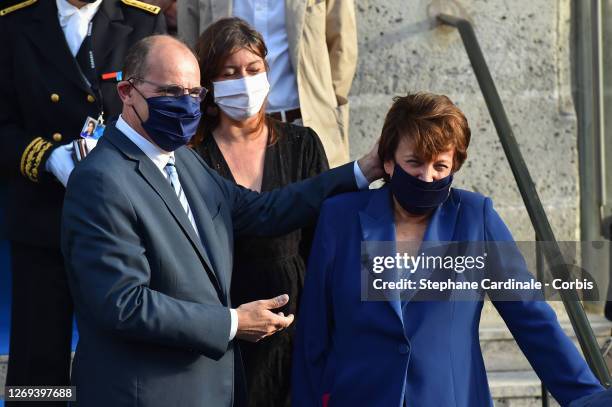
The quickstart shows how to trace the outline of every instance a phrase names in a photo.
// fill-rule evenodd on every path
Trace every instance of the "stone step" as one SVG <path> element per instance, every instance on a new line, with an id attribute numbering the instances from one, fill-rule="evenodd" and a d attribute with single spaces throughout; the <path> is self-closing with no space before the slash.
<path id="1" fill-rule="evenodd" d="M 532 371 L 500 371 L 487 373 L 491 394 L 496 407 L 541 407 L 541 386 L 540 381 L 536 374 Z M 4 385 L 8 360 L 7 355 L 0 355 L 0 407 L 2 404 L 2 399 L 4 395 Z M 551 407 L 558 406 L 550 396 L 549 398 Z"/>
<path id="2" fill-rule="evenodd" d="M 518 346 L 504 322 L 500 318 L 496 320 L 489 319 L 489 321 L 480 324 L 480 343 L 486 368 L 488 372 L 531 370 L 529 363 Z M 588 316 L 594 333 L 600 345 L 609 337 L 612 327 L 612 323 L 608 321 L 602 316 L 590 314 Z M 576 337 L 569 320 L 560 318 L 560 323 L 565 332 L 573 341 L 578 349 L 580 350 Z"/>
<path id="3" fill-rule="evenodd" d="M 542 407 L 542 396 L 541 383 L 536 374 L 532 371 L 503 371 L 501 372 L 488 372 L 487 374 L 492 398 L 496 407 Z M 548 398 L 550 407 L 558 407 L 559 405 L 549 394 Z"/>

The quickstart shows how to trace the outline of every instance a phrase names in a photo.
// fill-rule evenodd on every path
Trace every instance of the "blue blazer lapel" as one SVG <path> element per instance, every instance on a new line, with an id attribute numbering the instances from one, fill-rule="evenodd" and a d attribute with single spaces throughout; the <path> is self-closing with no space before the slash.
<path id="1" fill-rule="evenodd" d="M 168 181 L 148 157 L 140 149 L 118 130 L 114 126 L 110 126 L 105 132 L 104 138 L 113 144 L 129 158 L 138 162 L 137 168 L 139 173 L 161 198 L 167 208 L 175 219 L 194 247 L 200 258 L 211 279 L 220 293 L 224 293 L 214 272 L 208 257 L 197 234 L 192 225 L 175 192 Z"/>
<path id="2" fill-rule="evenodd" d="M 387 186 L 372 192 L 372 196 L 365 210 L 359 212 L 362 238 L 362 242 L 389 242 L 389 246 L 384 245 L 384 248 L 392 251 L 392 253 L 385 253 L 385 255 L 392 255 L 396 252 L 395 245 L 395 229 L 390 192 Z M 393 291 L 389 294 L 387 303 L 391 306 L 398 318 L 402 321 L 402 314 L 399 293 Z"/>
<path id="3" fill-rule="evenodd" d="M 392 205 L 391 195 L 388 187 L 384 187 L 374 192 L 365 210 L 359 212 L 362 235 L 362 241 L 367 242 L 381 241 L 393 242 L 393 256 L 397 250 L 395 242 L 396 237 Z M 429 221 L 421 247 L 424 250 L 436 246 L 440 243 L 453 242 L 460 205 L 459 195 L 452 191 L 448 199 L 439 207 L 435 211 Z M 402 319 L 401 300 L 398 292 L 392 291 L 389 295 L 388 302 L 400 319 Z M 420 269 L 411 275 L 411 279 L 429 278 L 433 270 Z M 407 290 L 403 295 L 403 300 L 410 301 L 419 290 Z M 438 252 L 436 254 L 445 255 Z M 418 253 L 423 252 L 419 249 Z"/>
<path id="4" fill-rule="evenodd" d="M 449 242 L 453 241 L 455 233 L 454 233 L 460 207 L 460 201 L 459 194 L 456 194 L 452 188 L 448 198 L 440 207 L 438 207 L 430 219 L 423 240 L 427 242 Z"/>
<path id="5" fill-rule="evenodd" d="M 438 255 L 444 257 L 449 248 L 448 243 L 452 242 L 454 238 L 456 225 L 460 206 L 460 197 L 451 190 L 449 197 L 445 202 L 434 211 L 429 221 L 418 253 L 428 253 Z M 416 280 L 425 279 L 429 279 L 434 269 L 420 268 L 412 275 Z M 408 292 L 404 299 L 406 301 L 410 301 L 419 290 L 413 290 Z"/>

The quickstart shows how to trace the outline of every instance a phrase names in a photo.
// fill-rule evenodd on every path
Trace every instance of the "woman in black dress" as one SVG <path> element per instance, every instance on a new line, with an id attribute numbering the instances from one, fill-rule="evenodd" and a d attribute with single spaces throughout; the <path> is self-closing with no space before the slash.
<path id="1" fill-rule="evenodd" d="M 200 37 L 196 50 L 200 65 L 202 83 L 209 91 L 202 105 L 203 117 L 193 145 L 204 160 L 222 176 L 252 190 L 267 191 L 314 176 L 328 169 L 328 164 L 323 147 L 316 133 L 310 128 L 279 122 L 265 115 L 265 103 L 269 88 L 267 77 L 266 48 L 262 36 L 240 18 L 225 18 L 210 26 Z M 277 312 L 296 315 L 303 286 L 306 260 L 309 252 L 312 234 L 311 229 L 303 229 L 275 238 L 261 238 L 239 237 L 235 240 L 234 265 L 231 287 L 232 306 L 236 307 L 244 303 L 283 294 L 289 294 L 289 303 Z M 290 406 L 291 358 L 295 321 L 289 328 L 255 343 L 239 341 L 245 367 L 249 401 L 249 406 Z"/>

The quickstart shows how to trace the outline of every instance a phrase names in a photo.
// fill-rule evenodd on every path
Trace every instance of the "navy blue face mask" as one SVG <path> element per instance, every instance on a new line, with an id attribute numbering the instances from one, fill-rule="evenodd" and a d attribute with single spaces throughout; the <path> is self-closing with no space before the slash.
<path id="1" fill-rule="evenodd" d="M 162 149 L 169 152 L 187 144 L 196 132 L 201 117 L 200 104 L 199 100 L 188 95 L 184 95 L 179 97 L 167 96 L 161 96 L 145 98 L 143 94 L 134 87 L 147 102 L 149 112 L 149 116 L 146 121 L 142 121 L 136 109 L 132 106 L 144 129 L 154 142 Z"/>
<path id="2" fill-rule="evenodd" d="M 390 181 L 391 190 L 398 203 L 407 211 L 413 214 L 419 215 L 424 214 L 436 208 L 446 201 L 450 193 L 450 189 L 453 179 L 453 174 L 436 181 L 430 182 L 423 181 L 403 170 L 401 166 L 396 163 L 393 175 Z"/>

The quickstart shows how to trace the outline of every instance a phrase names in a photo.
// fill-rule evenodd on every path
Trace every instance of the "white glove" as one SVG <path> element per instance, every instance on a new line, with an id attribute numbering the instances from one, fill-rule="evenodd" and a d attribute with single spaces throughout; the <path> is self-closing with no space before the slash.
<path id="1" fill-rule="evenodd" d="M 75 166 L 73 150 L 74 148 L 74 143 L 69 143 L 56 148 L 51 154 L 47 160 L 46 165 L 46 170 L 54 174 L 57 179 L 60 181 L 65 188 L 66 186 L 70 175 Z M 90 152 L 97 144 L 98 140 L 88 137 L 84 139 L 81 139 L 85 141 L 87 147 L 85 155 Z"/>
<path id="2" fill-rule="evenodd" d="M 75 167 L 72 155 L 73 147 L 71 143 L 56 147 L 47 160 L 45 169 L 54 175 L 65 188 L 70 174 Z"/>

